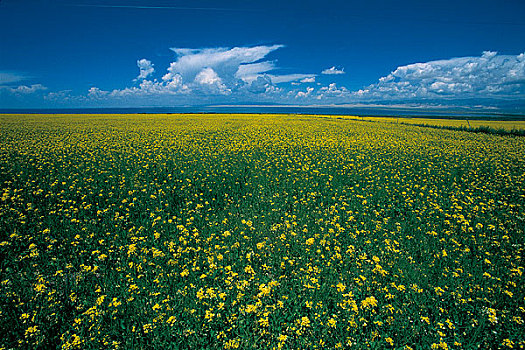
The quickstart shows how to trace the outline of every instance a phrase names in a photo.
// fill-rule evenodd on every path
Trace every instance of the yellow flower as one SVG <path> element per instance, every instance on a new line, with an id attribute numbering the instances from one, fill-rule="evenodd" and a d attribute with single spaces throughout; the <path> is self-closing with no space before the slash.
<path id="1" fill-rule="evenodd" d="M 173 324 L 176 320 L 175 316 L 170 316 L 167 321 L 168 324 L 173 325 Z"/>
<path id="2" fill-rule="evenodd" d="M 374 307 L 378 305 L 377 300 L 374 296 L 373 296 L 365 298 L 362 302 L 361 300 L 361 305 L 363 308 Z"/>
<path id="3" fill-rule="evenodd" d="M 202 288 L 198 290 L 196 294 L 197 298 L 200 300 L 204 298 L 204 290 L 203 292 Z"/>
<path id="4" fill-rule="evenodd" d="M 245 311 L 247 313 L 251 313 L 256 311 L 257 307 L 256 305 L 250 304 L 246 306 Z"/>
<path id="5" fill-rule="evenodd" d="M 310 321 L 308 317 L 304 316 L 305 317 L 302 317 L 300 321 L 300 325 L 304 327 L 309 327 L 310 325 Z"/>
<path id="6" fill-rule="evenodd" d="M 440 296 L 445 292 L 441 287 L 436 287 L 434 288 L 437 295 Z"/>
<path id="7" fill-rule="evenodd" d="M 144 324 L 143 327 L 144 334 L 145 332 L 146 334 L 150 332 L 153 328 L 151 324 Z"/>
<path id="8" fill-rule="evenodd" d="M 205 320 L 206 318 L 208 321 L 212 321 L 210 320 L 216 315 L 210 310 L 206 310 L 205 316 Z"/>
<path id="9" fill-rule="evenodd" d="M 26 338 L 32 336 L 34 334 L 39 333 L 38 327 L 36 326 L 30 326 L 25 332 L 25 336 Z"/>
<path id="10" fill-rule="evenodd" d="M 227 349 L 235 349 L 239 348 L 240 344 L 240 343 L 237 339 L 234 339 L 230 340 L 224 344 L 224 348 Z"/>
<path id="11" fill-rule="evenodd" d="M 262 284 L 259 286 L 260 294 L 259 292 L 260 296 L 270 295 L 271 287 L 264 284 Z"/>
<path id="12" fill-rule="evenodd" d="M 281 334 L 278 338 L 279 342 L 285 342 L 287 340 L 288 336 L 286 335 Z"/>
<path id="13" fill-rule="evenodd" d="M 259 324 L 264 327 L 268 327 L 269 326 L 269 322 L 268 317 L 263 317 L 258 320 L 258 322 Z"/>

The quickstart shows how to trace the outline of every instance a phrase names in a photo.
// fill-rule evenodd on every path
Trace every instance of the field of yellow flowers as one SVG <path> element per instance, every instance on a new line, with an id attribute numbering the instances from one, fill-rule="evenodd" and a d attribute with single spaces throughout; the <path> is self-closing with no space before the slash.
<path id="1" fill-rule="evenodd" d="M 0 348 L 46 349 L 472 349 L 525 348 L 525 138 L 422 128 L 416 126 L 308 116 L 270 115 L 0 115 Z"/>

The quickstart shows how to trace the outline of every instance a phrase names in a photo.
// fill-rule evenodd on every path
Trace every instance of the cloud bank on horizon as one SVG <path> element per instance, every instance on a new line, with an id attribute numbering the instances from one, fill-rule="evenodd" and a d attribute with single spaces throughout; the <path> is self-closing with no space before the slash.
<path id="1" fill-rule="evenodd" d="M 525 92 L 525 53 L 516 56 L 508 55 L 498 55 L 497 52 L 486 51 L 479 57 L 464 57 L 413 64 L 399 67 L 387 76 L 380 78 L 378 82 L 356 92 L 356 96 L 372 99 L 417 99 L 440 98 L 488 98 L 524 96 Z"/>
<path id="2" fill-rule="evenodd" d="M 17 85 L 29 79 L 23 75 L 10 72 L 0 72 L 0 94 L 7 94 L 21 99 L 30 94 L 58 104 L 84 106 L 120 106 L 200 104 L 272 103 L 281 104 L 336 104 L 366 102 L 420 102 L 428 100 L 493 99 L 525 99 L 525 53 L 514 55 L 500 55 L 496 52 L 486 51 L 479 56 L 452 58 L 400 66 L 374 83 L 355 91 L 351 91 L 333 79 L 346 73 L 335 66 L 315 72 L 304 72 L 284 73 L 275 60 L 267 57 L 285 47 L 282 45 L 261 45 L 248 47 L 226 47 L 193 49 L 185 48 L 170 48 L 176 57 L 162 73 L 151 60 L 144 58 L 137 60 L 138 75 L 130 80 L 130 86 L 108 91 L 94 85 L 83 95 L 73 95 L 68 91 L 50 91 L 43 84 Z"/>

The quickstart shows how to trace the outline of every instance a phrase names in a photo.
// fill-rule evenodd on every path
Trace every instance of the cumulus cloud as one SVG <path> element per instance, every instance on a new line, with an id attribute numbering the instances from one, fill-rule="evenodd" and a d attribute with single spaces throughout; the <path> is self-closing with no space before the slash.
<path id="1" fill-rule="evenodd" d="M 301 83 L 314 83 L 316 78 L 314 77 L 316 76 L 310 76 L 312 77 L 308 77 L 300 80 Z"/>
<path id="2" fill-rule="evenodd" d="M 465 57 L 411 64 L 399 67 L 387 76 L 380 78 L 378 82 L 354 93 L 356 97 L 366 99 L 412 99 L 443 98 L 465 98 L 509 96 L 525 94 L 525 54 L 514 55 L 499 55 L 495 52 L 485 50 L 480 57 Z"/>
<path id="3" fill-rule="evenodd" d="M 19 73 L 7 71 L 0 71 L 0 105 L 4 106 L 11 103 L 18 104 L 27 102 L 36 101 L 35 99 L 41 99 L 46 97 L 42 92 L 48 90 L 47 87 L 39 83 L 23 85 L 19 85 L 22 81 L 30 79 L 30 77 Z"/>
<path id="4" fill-rule="evenodd" d="M 336 75 L 345 74 L 344 69 L 337 69 L 334 65 L 333 67 L 326 69 L 322 71 L 322 74 L 329 75 Z"/>
<path id="5" fill-rule="evenodd" d="M 343 86 L 339 88 L 336 83 L 330 83 L 328 87 L 322 87 L 320 90 L 323 94 L 335 96 L 339 96 L 350 93 L 349 92 L 349 90 Z"/>
<path id="6" fill-rule="evenodd" d="M 0 87 L 3 89 L 15 94 L 19 94 L 24 95 L 32 94 L 39 91 L 47 90 L 47 87 L 46 87 L 41 84 L 33 84 L 29 86 L 23 85 L 16 87 Z"/>
<path id="7" fill-rule="evenodd" d="M 274 71 L 278 68 L 275 61 L 265 59 L 269 54 L 285 46 L 282 45 L 261 45 L 250 47 L 214 48 L 191 49 L 187 48 L 171 48 L 177 57 L 168 67 L 166 72 L 159 81 L 150 77 L 154 72 L 153 63 L 145 59 L 138 60 L 139 76 L 133 81 L 140 82 L 138 86 L 110 91 L 105 91 L 95 88 L 89 91 L 87 96 L 91 99 L 102 99 L 116 97 L 122 98 L 132 96 L 145 96 L 187 94 L 194 93 L 196 97 L 209 94 L 222 95 L 234 94 L 241 97 L 244 93 L 257 94 L 274 94 L 283 91 L 275 84 L 294 83 L 298 81 L 315 82 L 315 74 L 275 74 Z"/>
<path id="8" fill-rule="evenodd" d="M 163 79 L 167 79 L 174 74 L 178 74 L 182 76 L 185 83 L 190 83 L 204 69 L 211 68 L 221 79 L 223 84 L 232 89 L 244 83 L 250 84 L 255 81 L 260 77 L 266 76 L 271 78 L 272 84 L 277 84 L 297 81 L 302 79 L 315 77 L 315 74 L 281 74 L 269 73 L 277 68 L 275 61 L 264 60 L 265 57 L 272 52 L 285 46 L 277 45 L 266 46 L 245 47 L 223 48 L 188 49 L 184 48 L 172 48 L 178 57 L 176 61 L 171 63 L 167 73 Z"/>
<path id="9" fill-rule="evenodd" d="M 205 68 L 196 75 L 195 80 L 196 83 L 214 92 L 222 94 L 227 94 L 232 91 L 226 87 L 222 80 L 215 71 L 211 67 Z"/>
<path id="10" fill-rule="evenodd" d="M 98 105 L 116 103 L 123 105 L 140 103 L 157 105 L 192 104 L 207 102 L 268 102 L 309 104 L 314 103 L 368 103 L 400 101 L 404 103 L 426 103 L 431 100 L 445 100 L 479 98 L 496 98 L 521 101 L 525 100 L 525 53 L 517 55 L 502 55 L 492 51 L 485 51 L 480 56 L 453 58 L 401 66 L 374 83 L 355 92 L 333 82 L 326 86 L 320 82 L 316 84 L 317 75 L 291 72 L 282 75 L 277 61 L 267 57 L 283 45 L 263 45 L 249 47 L 188 49 L 184 48 L 171 48 L 175 55 L 161 79 L 156 79 L 152 76 L 159 70 L 151 61 L 144 59 L 137 60 L 139 71 L 137 78 L 130 77 L 130 86 L 114 90 L 92 87 L 84 94 L 75 97 L 71 91 L 50 92 L 43 95 L 45 100 Z M 0 70 L 0 93 L 4 96 L 11 96 L 14 100 L 31 99 L 30 95 L 41 96 L 46 87 L 40 84 L 20 85 L 19 81 L 28 79 L 23 75 Z M 344 69 L 333 67 L 322 70 L 322 74 L 344 74 Z"/>
<path id="11" fill-rule="evenodd" d="M 62 90 L 60 91 L 54 92 L 50 92 L 44 96 L 44 100 L 47 100 L 55 102 L 62 101 L 68 101 L 72 99 L 73 97 L 71 94 L 71 90 Z M 79 98 L 78 95 L 77 98 Z"/>
<path id="12" fill-rule="evenodd" d="M 98 99 L 105 98 L 109 93 L 108 91 L 104 91 L 96 87 L 93 87 L 88 90 L 88 97 L 94 99 Z"/>
<path id="13" fill-rule="evenodd" d="M 268 61 L 258 62 L 264 58 L 270 53 L 278 49 L 283 47 L 283 45 L 276 45 L 264 46 L 224 48 L 206 48 L 202 49 L 170 48 L 178 57 L 176 61 L 171 63 L 165 77 L 168 78 L 174 74 L 181 74 L 185 83 L 193 81 L 197 75 L 205 68 L 211 68 L 223 79 L 226 84 L 234 84 L 236 79 L 241 79 L 244 77 L 249 77 L 253 80 L 261 73 L 266 72 L 273 69 L 273 63 Z M 243 65 L 249 66 L 240 68 Z M 258 63 L 255 65 L 249 65 L 254 63 Z"/>
<path id="14" fill-rule="evenodd" d="M 186 85 L 182 83 L 182 79 L 179 75 L 175 75 L 169 81 L 146 80 L 142 80 L 138 86 L 129 87 L 122 89 L 115 89 L 111 91 L 103 90 L 97 87 L 90 88 L 86 97 L 90 100 L 124 99 L 127 99 L 135 97 L 141 98 L 148 97 L 146 98 L 179 95 L 186 95 L 191 92 L 191 89 Z"/>
<path id="15" fill-rule="evenodd" d="M 137 61 L 137 67 L 138 65 L 140 71 L 139 76 L 135 79 L 138 80 L 145 79 L 149 76 L 155 72 L 153 65 L 154 66 L 152 62 L 146 59 L 142 59 Z"/>
<path id="16" fill-rule="evenodd" d="M 143 80 L 138 87 L 127 88 L 120 90 L 117 89 L 110 92 L 107 96 L 112 97 L 151 96 L 160 96 L 180 94 L 186 94 L 191 91 L 188 86 L 182 83 L 182 78 L 177 75 L 168 81 L 161 82 L 148 80 Z"/>
<path id="17" fill-rule="evenodd" d="M 279 90 L 273 83 L 271 77 L 265 74 L 265 75 L 258 76 L 258 77 L 249 84 L 247 90 L 252 93 L 256 94 L 269 93 L 274 93 L 279 91 Z"/>
<path id="18" fill-rule="evenodd" d="M 306 91 L 305 92 L 301 91 L 298 92 L 295 97 L 298 98 L 304 98 L 310 96 L 314 89 L 313 87 L 307 87 Z"/>

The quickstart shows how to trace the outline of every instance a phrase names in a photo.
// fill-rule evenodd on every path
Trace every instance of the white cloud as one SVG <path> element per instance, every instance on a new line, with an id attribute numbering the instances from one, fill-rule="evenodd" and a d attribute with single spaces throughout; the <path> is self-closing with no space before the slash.
<path id="1" fill-rule="evenodd" d="M 271 94 L 276 97 L 282 90 L 276 84 L 295 82 L 301 80 L 308 82 L 315 81 L 315 74 L 270 74 L 276 68 L 276 61 L 265 60 L 266 56 L 284 45 L 278 45 L 250 47 L 216 48 L 190 49 L 186 48 L 175 48 L 171 49 L 177 56 L 175 61 L 170 63 L 166 73 L 160 81 L 147 79 L 154 71 L 153 65 L 149 60 L 143 59 L 136 62 L 140 70 L 139 77 L 133 81 L 140 81 L 139 86 L 117 89 L 110 92 L 97 89 L 93 89 L 88 92 L 89 99 L 122 98 L 132 96 L 147 96 L 185 94 L 193 94 L 197 97 L 202 97 L 208 94 L 223 95 L 234 94 L 241 99 L 245 94 Z"/>
<path id="2" fill-rule="evenodd" d="M 239 66 L 236 73 L 235 72 L 235 77 L 249 83 L 256 79 L 264 73 L 275 69 L 274 62 L 268 61 L 261 62 L 248 64 L 243 64 Z"/>
<path id="3" fill-rule="evenodd" d="M 22 85 L 15 84 L 22 81 L 30 79 L 30 77 L 19 73 L 7 71 L 0 71 L 0 104 L 4 104 L 6 101 L 9 105 L 9 100 L 14 101 L 18 101 L 17 104 L 21 101 L 35 101 L 34 98 L 45 98 L 45 95 L 41 93 L 49 88 L 39 83 L 34 84 Z"/>
<path id="4" fill-rule="evenodd" d="M 86 97 L 91 100 L 106 100 L 110 98 L 124 99 L 132 97 L 152 97 L 159 96 L 182 95 L 186 95 L 191 92 L 191 89 L 186 85 L 182 83 L 182 79 L 180 75 L 174 75 L 168 80 L 160 82 L 156 80 L 142 80 L 138 86 L 130 87 L 122 89 L 115 89 L 111 91 L 106 91 L 96 87 L 90 88 Z"/>
<path id="5" fill-rule="evenodd" d="M 197 74 L 195 78 L 195 82 L 200 85 L 206 87 L 210 92 L 214 92 L 223 94 L 227 94 L 231 92 L 222 81 L 222 80 L 215 71 L 211 67 L 207 67 Z"/>
<path id="6" fill-rule="evenodd" d="M 40 91 L 47 90 L 47 87 L 44 86 L 40 84 L 33 84 L 29 86 L 22 85 L 15 88 L 7 87 L 2 87 L 3 89 L 7 89 L 9 92 L 17 94 L 21 94 L 25 95 L 34 93 Z"/>
<path id="7" fill-rule="evenodd" d="M 50 92 L 44 96 L 44 100 L 55 101 L 53 102 L 62 101 L 67 101 L 71 99 L 72 98 L 71 94 L 71 90 L 62 90 L 60 91 L 54 92 Z"/>
<path id="8" fill-rule="evenodd" d="M 70 103 L 98 105 L 108 104 L 135 105 L 164 105 L 226 102 L 227 103 L 267 102 L 311 104 L 318 101 L 334 104 L 362 102 L 380 102 L 427 103 L 432 100 L 449 101 L 454 99 L 491 97 L 515 101 L 525 101 L 525 53 L 517 55 L 500 55 L 495 52 L 487 51 L 476 57 L 463 57 L 411 64 L 399 67 L 373 84 L 353 92 L 335 83 L 325 86 L 316 81 L 317 75 L 289 72 L 280 75 L 277 60 L 269 60 L 267 55 L 283 47 L 282 45 L 265 45 L 249 47 L 188 49 L 182 48 L 172 48 L 176 56 L 167 69 L 162 79 L 154 79 L 155 68 L 153 63 L 146 59 L 137 60 L 139 74 L 131 86 L 107 91 L 94 86 L 85 94 L 76 97 L 69 91 L 51 92 L 44 94 L 44 99 L 55 102 L 66 101 Z M 17 86 L 16 82 L 29 79 L 15 72 L 0 71 L 0 91 L 4 96 L 11 95 L 15 101 L 34 94 L 39 97 L 46 87 L 40 84 Z M 334 67 L 322 70 L 322 74 L 343 74 L 345 70 Z M 306 90 L 298 90 L 301 85 Z"/>
<path id="9" fill-rule="evenodd" d="M 12 72 L 4 71 L 0 71 L 0 85 L 14 83 L 28 79 L 27 78 L 27 77 L 21 74 Z"/>
<path id="10" fill-rule="evenodd" d="M 313 77 L 308 77 L 301 80 L 299 81 L 302 83 L 314 83 L 316 78 L 314 77 L 316 76 L 311 76 Z"/>
<path id="11" fill-rule="evenodd" d="M 465 57 L 411 64 L 399 67 L 388 75 L 379 79 L 378 83 L 369 86 L 354 93 L 356 97 L 367 99 L 386 99 L 451 98 L 475 98 L 484 97 L 521 95 L 525 94 L 525 54 L 515 55 L 499 55 L 495 52 L 486 51 L 479 57 Z"/>
<path id="12" fill-rule="evenodd" d="M 277 75 L 273 75 L 269 74 L 273 82 L 277 84 L 291 82 L 301 80 L 314 78 L 315 80 L 315 75 L 311 74 L 291 74 Z"/>
<path id="13" fill-rule="evenodd" d="M 316 77 L 312 74 L 269 74 L 269 72 L 277 68 L 274 61 L 262 61 L 267 55 L 276 50 L 283 47 L 283 45 L 274 45 L 270 46 L 241 47 L 227 48 L 211 48 L 199 49 L 171 48 L 178 56 L 177 61 L 171 63 L 167 73 L 163 79 L 167 79 L 174 74 L 181 74 L 185 83 L 190 83 L 203 69 L 210 68 L 219 76 L 228 89 L 233 89 L 239 84 L 239 80 L 245 83 L 251 84 L 260 77 L 264 75 L 271 77 L 272 84 L 276 84 L 296 81 L 302 79 Z"/>
<path id="14" fill-rule="evenodd" d="M 178 56 L 176 61 L 171 63 L 166 76 L 168 77 L 174 74 L 181 74 L 185 83 L 193 81 L 197 75 L 205 68 L 210 68 L 223 78 L 226 84 L 233 84 L 241 65 L 251 64 L 261 60 L 270 53 L 278 49 L 283 47 L 283 45 L 274 45 L 270 46 L 241 47 L 227 48 L 209 48 L 199 49 L 171 48 Z M 253 75 L 257 73 L 265 72 L 274 67 L 271 62 L 260 62 L 255 66 L 242 67 L 240 74 L 247 76 L 251 69 Z"/>
<path id="15" fill-rule="evenodd" d="M 195 77 L 195 81 L 200 84 L 213 85 L 223 85 L 222 81 L 215 71 L 211 68 L 210 69 L 209 67 L 204 69 Z"/>
<path id="16" fill-rule="evenodd" d="M 140 71 L 139 76 L 135 79 L 137 80 L 146 79 L 149 75 L 153 74 L 155 70 L 154 69 L 152 62 L 146 59 L 142 59 L 137 61 L 137 67 L 138 65 Z"/>
<path id="17" fill-rule="evenodd" d="M 108 91 L 104 91 L 96 87 L 93 87 L 88 90 L 88 97 L 94 99 L 98 99 L 105 98 L 109 93 Z"/>
<path id="18" fill-rule="evenodd" d="M 322 74 L 329 75 L 334 75 L 345 74 L 344 69 L 338 70 L 334 65 L 333 67 L 326 69 L 322 71 Z"/>
<path id="19" fill-rule="evenodd" d="M 343 86 L 340 88 L 338 88 L 336 83 L 330 83 L 328 87 L 322 87 L 320 90 L 323 92 L 330 94 L 334 94 L 338 95 L 349 92 L 350 91 Z"/>
<path id="20" fill-rule="evenodd" d="M 307 92 L 299 91 L 295 97 L 298 98 L 304 97 L 303 98 L 310 96 L 310 95 L 314 90 L 314 88 L 312 87 L 307 87 L 306 91 Z"/>
<path id="21" fill-rule="evenodd" d="M 331 100 L 337 99 L 342 102 L 346 100 L 351 97 L 351 93 L 345 86 L 338 87 L 336 83 L 330 83 L 329 86 L 324 86 L 319 89 L 319 93 L 317 94 L 316 99 L 320 100 L 327 99 L 327 98 Z"/>
<path id="22" fill-rule="evenodd" d="M 271 77 L 265 74 L 266 75 L 263 75 L 259 76 L 248 85 L 248 91 L 255 94 L 259 94 L 266 93 L 266 94 L 279 92 L 281 90 L 275 86 L 272 81 Z"/>
<path id="23" fill-rule="evenodd" d="M 182 79 L 179 75 L 175 75 L 169 81 L 157 82 L 159 81 L 143 80 L 138 87 L 133 87 L 120 90 L 117 89 L 108 94 L 109 97 L 119 97 L 142 96 L 157 96 L 181 94 L 186 94 L 190 92 L 188 86 L 182 83 Z"/>

